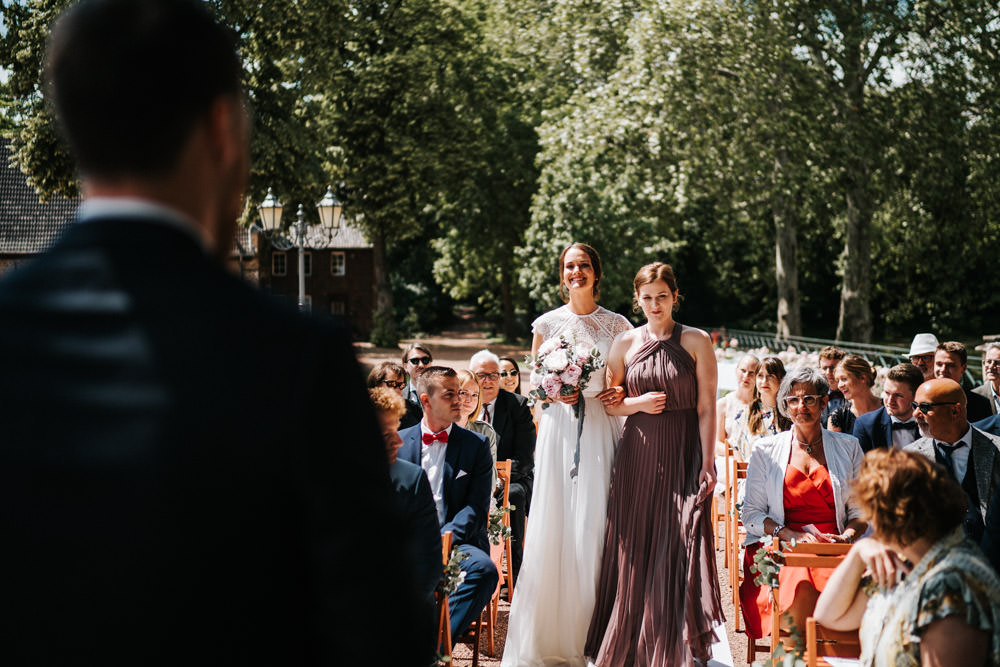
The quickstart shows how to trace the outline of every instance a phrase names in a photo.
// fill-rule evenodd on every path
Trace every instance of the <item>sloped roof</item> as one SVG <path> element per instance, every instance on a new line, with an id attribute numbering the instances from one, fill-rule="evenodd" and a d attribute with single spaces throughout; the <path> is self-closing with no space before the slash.
<path id="1" fill-rule="evenodd" d="M 327 238 L 327 233 L 319 226 L 311 227 L 306 236 L 308 246 L 314 248 L 345 249 L 371 248 L 372 244 L 367 240 L 359 227 L 353 225 L 344 217 L 336 235 L 331 238 Z"/>
<path id="2" fill-rule="evenodd" d="M 80 200 L 55 197 L 47 203 L 40 202 L 37 192 L 28 184 L 26 176 L 12 161 L 9 139 L 0 138 L 0 254 L 34 254 L 46 249 L 71 223 Z"/>

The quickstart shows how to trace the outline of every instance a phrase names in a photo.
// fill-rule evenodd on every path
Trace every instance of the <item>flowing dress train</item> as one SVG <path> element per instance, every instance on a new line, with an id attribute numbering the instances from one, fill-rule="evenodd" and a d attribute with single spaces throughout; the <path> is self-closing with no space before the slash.
<path id="1" fill-rule="evenodd" d="M 570 405 L 552 403 L 541 413 L 536 451 L 536 473 L 530 516 L 527 527 L 523 564 L 514 593 L 502 665 L 506 667 L 536 667 L 562 665 L 582 667 L 587 663 L 582 651 L 593 607 L 605 525 L 607 492 L 615 450 L 621 431 L 621 419 L 607 415 L 601 403 L 593 397 L 604 389 L 604 371 L 594 372 L 580 400 L 586 400 L 578 476 L 572 479 L 578 422 Z M 546 340 L 561 335 L 597 347 L 606 359 L 613 337 L 632 327 L 623 317 L 600 307 L 590 315 L 576 316 L 565 306 L 540 316 L 532 328 Z"/>
<path id="2" fill-rule="evenodd" d="M 698 391 L 694 360 L 680 344 L 682 325 L 676 324 L 668 340 L 653 339 L 644 328 L 644 342 L 626 368 L 626 385 L 629 397 L 652 391 L 666 391 L 666 409 L 659 415 L 636 413 L 627 418 L 615 462 L 608 502 L 608 520 L 596 607 L 588 635 L 586 651 L 602 667 L 638 666 L 677 667 L 692 665 L 694 657 L 707 661 L 715 635 L 713 626 L 724 621 L 717 576 L 709 504 L 711 495 L 700 491 L 698 483 L 702 453 L 697 404 Z"/>

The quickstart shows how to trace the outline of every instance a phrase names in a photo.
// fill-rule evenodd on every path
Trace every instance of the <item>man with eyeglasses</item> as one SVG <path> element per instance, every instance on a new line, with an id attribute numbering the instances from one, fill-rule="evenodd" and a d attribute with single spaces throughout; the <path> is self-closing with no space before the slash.
<path id="1" fill-rule="evenodd" d="M 934 374 L 936 378 L 948 378 L 961 385 L 967 368 L 967 354 L 965 346 L 957 341 L 946 341 L 938 345 L 934 358 Z M 988 399 L 965 388 L 967 412 L 969 421 L 976 422 L 990 417 L 992 413 Z"/>
<path id="2" fill-rule="evenodd" d="M 989 401 L 992 414 L 997 416 L 1000 406 L 1000 342 L 991 342 L 986 345 L 983 363 L 983 370 L 984 384 L 972 390 L 976 394 L 981 395 Z"/>
<path id="3" fill-rule="evenodd" d="M 925 382 L 918 388 L 912 406 L 920 431 L 924 436 L 905 448 L 923 455 L 943 465 L 963 488 L 968 499 L 969 508 L 964 523 L 966 534 L 978 544 L 983 538 L 988 508 L 1000 483 L 1000 439 L 969 425 L 966 414 L 966 395 L 959 383 L 947 378 L 939 378 Z"/>
<path id="4" fill-rule="evenodd" d="M 911 342 L 910 350 L 907 355 L 911 363 L 921 370 L 925 381 L 934 378 L 934 358 L 936 350 L 939 344 L 937 337 L 932 333 L 917 333 Z"/>
<path id="5" fill-rule="evenodd" d="M 833 346 L 826 346 L 819 351 L 819 368 L 826 378 L 830 386 L 827 404 L 821 415 L 821 425 L 826 428 L 830 414 L 842 407 L 845 401 L 843 393 L 839 391 L 835 377 L 835 371 L 838 364 L 848 354 L 843 349 Z"/>
<path id="6" fill-rule="evenodd" d="M 409 378 L 408 382 L 403 392 L 403 397 L 407 404 L 407 410 L 400 423 L 400 429 L 408 428 L 419 423 L 423 415 L 423 409 L 415 386 L 418 377 L 433 361 L 433 357 L 428 348 L 422 342 L 413 342 L 404 349 L 401 358 L 403 366 Z"/>
<path id="7" fill-rule="evenodd" d="M 858 439 L 863 451 L 867 452 L 873 449 L 902 448 L 917 440 L 920 436 L 912 405 L 917 390 L 923 381 L 922 371 L 912 364 L 904 363 L 893 367 L 888 371 L 883 388 L 883 408 L 861 415 L 855 422 L 853 434 Z"/>
<path id="8" fill-rule="evenodd" d="M 516 395 L 500 388 L 499 357 L 487 349 L 477 351 L 469 360 L 469 370 L 479 379 L 482 404 L 480 419 L 490 424 L 499 436 L 497 460 L 511 459 L 510 502 L 515 508 L 511 513 L 512 553 L 511 571 L 515 587 L 522 560 L 525 520 L 530 503 L 533 480 L 535 442 L 536 434 L 531 411 L 524 396 Z"/>

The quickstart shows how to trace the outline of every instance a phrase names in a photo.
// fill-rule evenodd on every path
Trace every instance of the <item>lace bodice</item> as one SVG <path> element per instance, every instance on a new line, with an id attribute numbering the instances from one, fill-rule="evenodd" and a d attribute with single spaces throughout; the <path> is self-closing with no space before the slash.
<path id="1" fill-rule="evenodd" d="M 540 316 L 532 324 L 532 332 L 541 335 L 543 341 L 562 335 L 568 339 L 594 346 L 599 350 L 606 362 L 612 340 L 621 333 L 633 327 L 625 317 L 599 306 L 595 311 L 586 315 L 577 315 L 570 310 L 567 304 Z M 605 377 L 604 372 L 594 372 L 584 392 L 584 396 L 592 397 L 604 389 Z"/>

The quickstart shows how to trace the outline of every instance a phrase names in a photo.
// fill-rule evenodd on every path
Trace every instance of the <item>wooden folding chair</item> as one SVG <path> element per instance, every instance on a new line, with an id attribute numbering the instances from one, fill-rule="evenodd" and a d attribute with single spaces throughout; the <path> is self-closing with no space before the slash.
<path id="1" fill-rule="evenodd" d="M 772 544 L 774 550 L 780 550 L 784 561 L 782 567 L 829 568 L 836 568 L 843 560 L 852 545 L 844 543 L 799 543 L 793 547 L 787 543 L 779 543 L 778 538 L 774 538 Z M 778 603 L 780 586 L 776 586 L 771 589 L 772 602 L 771 619 L 771 654 L 776 650 L 783 634 L 780 629 L 780 612 Z"/>
<path id="2" fill-rule="evenodd" d="M 449 596 L 436 591 L 437 613 L 438 620 L 437 643 L 438 651 L 442 656 L 450 658 L 452 654 L 452 641 L 450 627 Z M 447 531 L 441 535 L 442 549 L 442 566 L 446 567 L 450 559 L 453 536 L 451 531 Z"/>
<path id="3" fill-rule="evenodd" d="M 714 493 L 712 499 L 711 513 L 716 552 L 719 550 L 720 537 L 722 538 L 723 550 L 727 552 L 724 556 L 728 564 L 729 532 L 728 503 L 728 498 L 720 497 L 728 493 L 729 481 L 729 446 L 728 441 L 723 441 L 725 453 L 725 462 L 723 474 L 724 482 L 724 494 Z M 723 532 L 718 531 L 720 521 L 723 525 Z"/>
<path id="4" fill-rule="evenodd" d="M 850 631 L 838 631 L 825 628 L 810 616 L 806 622 L 806 656 L 807 667 L 830 667 L 830 663 L 823 658 L 830 657 L 856 658 L 860 657 L 861 650 L 858 630 Z"/>
<path id="5" fill-rule="evenodd" d="M 513 589 L 512 564 L 512 547 L 511 538 L 504 539 L 503 548 L 506 561 L 506 576 L 503 569 L 499 570 L 502 580 L 505 579 L 507 586 L 507 602 L 511 602 Z M 501 507 L 509 508 L 509 492 L 511 473 L 511 459 L 496 462 L 497 477 L 502 480 L 504 485 L 502 502 Z M 509 510 L 503 517 L 503 523 L 508 529 L 511 525 L 511 518 Z"/>
<path id="6" fill-rule="evenodd" d="M 734 628 L 737 632 L 741 631 L 742 621 L 740 606 L 739 591 L 742 573 L 742 563 L 740 557 L 740 546 L 746 535 L 737 506 L 737 490 L 741 479 L 745 480 L 747 476 L 747 462 L 741 461 L 732 456 L 729 460 L 731 469 L 727 500 L 730 527 L 729 534 L 728 560 L 729 578 L 732 591 L 732 599 L 734 607 Z"/>

